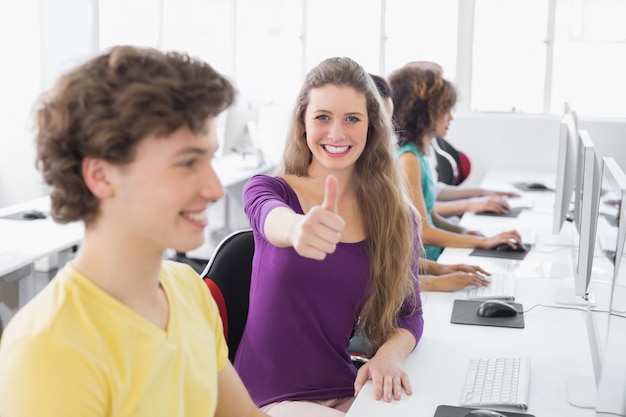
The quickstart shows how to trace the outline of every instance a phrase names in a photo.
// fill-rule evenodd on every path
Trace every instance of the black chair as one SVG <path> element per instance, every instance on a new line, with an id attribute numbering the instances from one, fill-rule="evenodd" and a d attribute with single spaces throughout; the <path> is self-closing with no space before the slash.
<path id="1" fill-rule="evenodd" d="M 247 319 L 249 300 L 249 295 L 252 267 L 252 261 L 254 253 L 254 241 L 252 229 L 242 229 L 234 232 L 227 236 L 218 244 L 201 275 L 211 292 L 218 305 L 224 328 L 224 332 L 229 350 L 229 360 L 233 362 Z"/>
<path id="2" fill-rule="evenodd" d="M 254 237 L 251 229 L 243 229 L 234 232 L 224 238 L 217 246 L 203 271 L 200 275 L 209 288 L 219 308 L 224 328 L 224 334 L 229 350 L 229 360 L 233 362 L 244 330 L 247 319 L 252 268 L 252 261 L 254 253 Z M 368 361 L 371 351 L 368 343 L 358 332 L 351 341 L 349 349 L 353 363 L 358 368 Z"/>
<path id="3" fill-rule="evenodd" d="M 437 159 L 437 173 L 438 181 L 451 185 L 459 185 L 469 176 L 471 169 L 471 163 L 467 155 L 454 147 L 444 139 L 440 137 L 436 137 L 432 143 Z"/>

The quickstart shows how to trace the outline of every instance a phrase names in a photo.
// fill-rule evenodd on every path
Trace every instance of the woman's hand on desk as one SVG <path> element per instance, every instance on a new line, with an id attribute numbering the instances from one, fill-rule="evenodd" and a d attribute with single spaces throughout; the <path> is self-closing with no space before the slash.
<path id="1" fill-rule="evenodd" d="M 519 193 L 510 191 L 487 190 L 486 190 L 485 188 L 483 195 L 484 196 L 496 196 L 513 198 L 522 196 Z"/>
<path id="2" fill-rule="evenodd" d="M 491 212 L 501 214 L 506 214 L 510 212 L 510 207 L 506 200 L 502 196 L 494 195 L 482 197 L 477 197 L 471 198 L 468 202 L 468 209 L 465 211 L 472 212 Z"/>
<path id="3" fill-rule="evenodd" d="M 382 399 L 389 403 L 392 399 L 401 400 L 401 392 L 403 388 L 407 395 L 412 395 L 412 389 L 408 375 L 404 369 L 403 363 L 407 355 L 415 346 L 415 339 L 406 329 L 398 329 L 395 335 L 382 345 L 371 359 L 360 368 L 355 379 L 355 396 L 357 396 L 362 388 L 368 380 L 372 380 L 374 391 L 374 396 L 376 400 Z"/>
<path id="4" fill-rule="evenodd" d="M 488 238 L 485 238 L 480 241 L 478 245 L 479 248 L 487 249 L 492 248 L 500 244 L 505 243 L 514 246 L 513 242 L 517 242 L 518 245 L 523 245 L 523 243 L 520 234 L 514 230 L 506 231 Z"/>
<path id="5" fill-rule="evenodd" d="M 434 291 L 447 292 L 456 291 L 471 286 L 485 286 L 489 285 L 489 281 L 485 279 L 482 274 L 473 272 L 464 272 L 459 271 L 439 276 L 420 276 L 420 283 L 422 291 Z"/>
<path id="6" fill-rule="evenodd" d="M 469 273 L 480 274 L 488 276 L 491 274 L 479 266 L 475 265 L 463 264 L 439 264 L 437 271 L 432 273 L 435 275 L 441 275 L 450 274 L 456 272 L 465 272 Z"/>

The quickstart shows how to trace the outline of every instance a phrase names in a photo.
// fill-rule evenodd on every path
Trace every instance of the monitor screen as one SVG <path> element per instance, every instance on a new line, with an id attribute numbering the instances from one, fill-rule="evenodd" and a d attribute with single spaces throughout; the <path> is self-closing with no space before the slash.
<path id="1" fill-rule="evenodd" d="M 569 112 L 563 116 L 560 123 L 559 138 L 559 143 L 557 155 L 557 166 L 555 190 L 555 203 L 553 223 L 553 234 L 559 234 L 564 223 L 571 215 L 571 206 L 575 183 L 577 170 L 578 156 L 578 133 L 575 113 Z"/>

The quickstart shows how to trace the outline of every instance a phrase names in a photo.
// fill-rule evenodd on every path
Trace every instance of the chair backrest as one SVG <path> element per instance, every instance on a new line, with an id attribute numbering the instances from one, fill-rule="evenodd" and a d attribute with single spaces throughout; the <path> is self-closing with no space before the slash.
<path id="1" fill-rule="evenodd" d="M 432 143 L 437 156 L 437 172 L 439 181 L 451 185 L 459 185 L 469 176 L 471 168 L 471 164 L 467 155 L 453 147 L 451 144 L 441 137 L 437 137 Z"/>
<path id="2" fill-rule="evenodd" d="M 254 237 L 251 229 L 242 229 L 234 232 L 227 236 L 218 244 L 201 275 L 211 291 L 220 309 L 220 313 L 224 327 L 224 332 L 229 350 L 229 360 L 233 362 L 247 319 L 249 300 L 249 295 L 252 267 L 252 261 L 254 253 Z"/>

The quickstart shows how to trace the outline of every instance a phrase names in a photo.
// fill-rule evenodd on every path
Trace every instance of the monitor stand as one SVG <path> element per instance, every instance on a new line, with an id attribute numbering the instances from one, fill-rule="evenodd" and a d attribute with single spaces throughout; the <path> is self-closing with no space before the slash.
<path id="1" fill-rule="evenodd" d="M 594 379 L 591 377 L 586 377 L 577 375 L 570 378 L 567 383 L 568 401 L 572 406 L 579 408 L 594 409 L 597 401 L 596 394 L 596 387 Z"/>
<path id="2" fill-rule="evenodd" d="M 574 289 L 567 287 L 558 288 L 555 292 L 555 300 L 557 304 L 568 306 L 582 306 L 586 307 L 588 306 L 595 307 L 596 303 L 595 298 L 593 294 L 588 294 L 587 299 L 581 296 L 575 294 Z"/>

